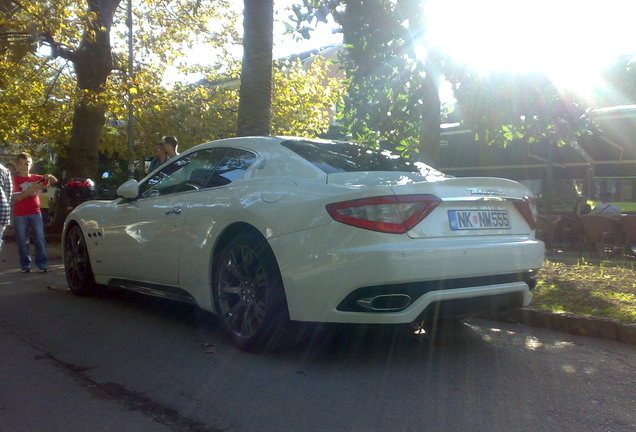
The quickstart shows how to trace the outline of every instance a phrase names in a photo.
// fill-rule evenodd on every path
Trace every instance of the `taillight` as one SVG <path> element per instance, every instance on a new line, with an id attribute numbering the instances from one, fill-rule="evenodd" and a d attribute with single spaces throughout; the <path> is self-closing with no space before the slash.
<path id="1" fill-rule="evenodd" d="M 357 227 L 375 231 L 398 234 L 405 233 L 414 227 L 433 211 L 441 201 L 438 197 L 431 195 L 402 195 L 398 196 L 384 196 L 352 200 L 327 205 L 326 209 L 332 218 L 340 222 Z"/>
<path id="2" fill-rule="evenodd" d="M 535 229 L 538 217 L 538 213 L 535 199 L 526 196 L 520 201 L 513 201 L 517 209 L 525 219 L 531 229 L 533 230 Z"/>

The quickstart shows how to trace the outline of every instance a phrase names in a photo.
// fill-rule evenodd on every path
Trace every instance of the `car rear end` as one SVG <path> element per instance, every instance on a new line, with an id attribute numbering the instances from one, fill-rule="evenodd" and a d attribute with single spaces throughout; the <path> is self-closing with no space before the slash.
<path id="1" fill-rule="evenodd" d="M 336 192 L 334 200 L 325 204 L 325 211 L 334 219 L 332 223 L 275 240 L 275 250 L 282 254 L 283 273 L 291 319 L 303 321 L 397 324 L 522 307 L 529 303 L 537 271 L 543 263 L 544 244 L 534 238 L 536 208 L 528 190 L 515 181 L 492 178 L 449 178 L 438 173 L 380 172 L 350 172 L 330 172 L 327 182 Z M 299 242 L 308 245 L 301 254 L 283 245 Z"/>

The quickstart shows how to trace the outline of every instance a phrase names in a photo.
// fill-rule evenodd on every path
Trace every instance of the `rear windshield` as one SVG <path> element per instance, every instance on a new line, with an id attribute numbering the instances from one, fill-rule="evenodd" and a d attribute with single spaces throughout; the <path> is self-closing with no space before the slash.
<path id="1" fill-rule="evenodd" d="M 375 171 L 390 171 L 413 172 L 430 175 L 433 170 L 437 175 L 442 174 L 423 163 L 407 159 L 383 149 L 349 142 L 331 141 L 318 142 L 314 141 L 286 141 L 281 144 L 299 155 L 327 174 L 346 172 Z"/>

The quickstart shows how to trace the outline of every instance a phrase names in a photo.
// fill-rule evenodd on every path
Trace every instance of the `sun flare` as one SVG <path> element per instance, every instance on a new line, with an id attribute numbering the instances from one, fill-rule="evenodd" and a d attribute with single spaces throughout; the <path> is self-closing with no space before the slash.
<path id="1" fill-rule="evenodd" d="M 584 1 L 576 0 L 536 0 L 532 2 L 516 0 L 430 0 L 425 12 L 428 22 L 427 41 L 457 59 L 484 73 L 491 71 L 525 72 L 536 71 L 545 73 L 559 86 L 585 94 L 595 87 L 602 86 L 601 73 L 618 54 L 636 52 L 636 40 L 633 36 L 634 18 L 636 14 L 636 2 L 629 0 Z"/>

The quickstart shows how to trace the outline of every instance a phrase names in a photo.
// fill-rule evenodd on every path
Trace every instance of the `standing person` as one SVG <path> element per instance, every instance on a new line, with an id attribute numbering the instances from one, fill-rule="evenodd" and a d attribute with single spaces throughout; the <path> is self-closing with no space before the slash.
<path id="1" fill-rule="evenodd" d="M 0 248 L 2 244 L 2 238 L 4 230 L 9 223 L 11 212 L 11 200 L 13 188 L 10 172 L 5 166 L 0 163 Z"/>
<path id="2" fill-rule="evenodd" d="M 587 197 L 581 195 L 577 197 L 575 205 L 573 209 L 573 214 L 577 215 L 575 216 L 580 216 L 588 214 L 591 212 L 591 207 L 587 202 Z"/>
<path id="3" fill-rule="evenodd" d="M 35 250 L 35 263 L 40 272 L 48 272 L 43 219 L 42 221 L 39 196 L 38 189 L 47 185 L 51 182 L 57 182 L 56 178 L 49 174 L 43 176 L 30 173 L 32 158 L 27 152 L 18 154 L 16 162 L 18 172 L 14 178 L 13 186 L 15 191 L 12 195 L 15 199 L 14 208 L 14 223 L 19 252 L 21 272 L 29 273 L 31 261 L 29 250 L 29 228 L 32 228 Z"/>
<path id="4" fill-rule="evenodd" d="M 52 198 L 48 193 L 48 189 L 45 187 L 39 195 L 40 203 L 41 214 L 44 225 L 48 225 L 50 218 L 50 209 Z"/>
<path id="5" fill-rule="evenodd" d="M 164 163 L 168 158 L 168 156 L 163 147 L 163 142 L 156 143 L 156 156 L 151 162 L 148 171 L 149 173 L 153 171 L 158 167 Z"/>
<path id="6" fill-rule="evenodd" d="M 167 155 L 167 159 L 171 159 L 178 155 L 178 141 L 176 137 L 172 136 L 164 136 L 162 139 L 163 148 Z"/>

